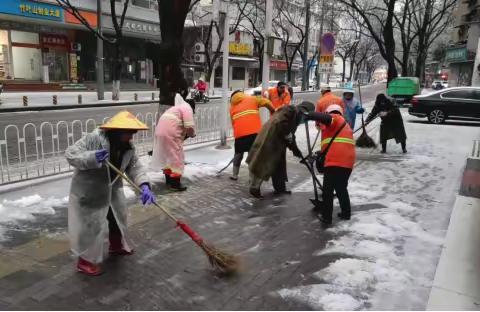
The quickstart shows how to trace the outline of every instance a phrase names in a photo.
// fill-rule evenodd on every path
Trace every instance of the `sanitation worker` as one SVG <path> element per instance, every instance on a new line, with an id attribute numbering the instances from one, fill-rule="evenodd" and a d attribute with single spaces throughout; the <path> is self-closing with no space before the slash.
<path id="1" fill-rule="evenodd" d="M 274 109 L 277 110 L 286 105 L 290 105 L 291 99 L 291 98 L 290 94 L 288 90 L 288 85 L 284 82 L 282 81 L 278 82 L 278 83 L 276 87 L 269 88 L 266 93 L 266 97 L 270 100 Z"/>
<path id="2" fill-rule="evenodd" d="M 142 189 L 141 200 L 143 204 L 150 204 L 155 200 L 147 176 L 143 167 L 136 156 L 135 149 L 131 141 L 133 135 L 139 130 L 147 130 L 149 128 L 128 111 L 122 111 L 68 148 L 65 154 L 69 164 L 75 168 L 72 180 L 69 198 L 68 219 L 68 227 L 72 251 L 78 257 L 77 270 L 88 275 L 98 275 L 102 273 L 101 264 L 106 257 L 107 253 L 118 255 L 130 255 L 134 252 L 128 241 L 127 226 L 127 208 L 124 195 L 122 178 L 105 164 L 106 159 L 122 171 Z M 108 232 L 109 249 L 104 244 Z"/>
<path id="3" fill-rule="evenodd" d="M 265 107 L 273 114 L 275 111 L 269 99 L 258 96 L 249 96 L 239 90 L 232 93 L 231 102 L 230 113 L 235 140 L 234 147 L 233 172 L 232 176 L 230 178 L 233 180 L 238 180 L 238 176 L 244 153 L 249 152 L 256 138 L 258 133 L 261 129 L 262 125 L 259 108 Z"/>
<path id="4" fill-rule="evenodd" d="M 163 113 L 159 119 L 155 131 L 155 135 L 153 151 L 153 157 L 151 163 L 151 168 L 159 170 L 163 170 L 167 186 L 173 191 L 184 191 L 188 188 L 181 183 L 181 178 L 184 172 L 184 154 L 183 147 L 185 139 L 195 137 L 194 120 L 193 116 L 195 107 L 195 102 L 189 99 L 188 104 L 180 94 L 176 94 L 175 101 L 175 105 Z"/>
<path id="5" fill-rule="evenodd" d="M 295 133 L 298 126 L 302 121 L 305 113 L 314 111 L 314 105 L 308 102 L 304 102 L 297 106 L 288 105 L 282 107 L 275 112 L 269 120 L 262 128 L 255 140 L 247 158 L 250 174 L 250 193 L 255 197 L 262 198 L 260 188 L 263 181 L 268 181 L 271 177 L 275 195 L 288 194 L 292 193 L 286 189 L 286 183 L 288 180 L 286 162 L 286 149 L 288 148 L 292 151 L 294 156 L 301 158 L 302 156 L 295 140 Z"/>
<path id="6" fill-rule="evenodd" d="M 326 108 L 331 105 L 334 104 L 340 105 L 344 111 L 344 104 L 341 98 L 332 93 L 330 86 L 323 84 L 321 87 L 321 96 L 317 102 L 316 108 L 316 112 L 325 112 Z"/>
<path id="7" fill-rule="evenodd" d="M 327 107 L 325 113 L 316 113 L 317 116 L 316 120 L 322 124 L 321 151 L 324 152 L 329 148 L 325 155 L 324 168 L 323 191 L 323 208 L 321 212 L 321 221 L 328 225 L 332 223 L 334 190 L 336 193 L 340 204 L 341 212 L 337 214 L 340 219 L 349 220 L 351 216 L 351 209 L 349 195 L 347 188 L 349 179 L 355 162 L 355 143 L 353 139 L 353 132 L 343 116 L 343 110 L 341 106 L 334 104 Z"/>
<path id="8" fill-rule="evenodd" d="M 396 143 L 400 143 L 402 148 L 403 153 L 407 153 L 406 144 L 406 140 L 407 138 L 400 110 L 394 105 L 392 100 L 385 96 L 386 95 L 382 93 L 377 95 L 374 107 L 366 120 L 366 124 L 378 115 L 381 117 L 380 133 L 380 141 L 382 145 L 381 153 L 386 153 L 387 141 L 391 139 L 395 139 Z"/>
<path id="9" fill-rule="evenodd" d="M 353 89 L 345 89 L 343 92 L 343 98 L 342 96 L 343 104 L 344 109 L 345 107 L 345 112 L 344 116 L 351 129 L 354 130 L 355 126 L 356 116 L 357 114 L 361 114 L 365 111 L 362 106 L 360 102 L 354 97 L 355 93 Z"/>

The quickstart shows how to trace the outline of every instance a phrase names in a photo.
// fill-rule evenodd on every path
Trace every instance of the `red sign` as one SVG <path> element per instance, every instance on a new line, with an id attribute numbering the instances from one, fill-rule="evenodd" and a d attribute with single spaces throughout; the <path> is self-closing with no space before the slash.
<path id="1" fill-rule="evenodd" d="M 271 60 L 270 63 L 270 68 L 278 70 L 287 70 L 288 68 L 286 61 L 278 60 Z"/>
<path id="2" fill-rule="evenodd" d="M 55 48 L 55 47 L 68 48 L 69 46 L 69 42 L 67 37 L 63 35 L 51 34 L 41 34 L 40 38 L 42 47 L 46 47 L 46 48 L 50 47 Z"/>

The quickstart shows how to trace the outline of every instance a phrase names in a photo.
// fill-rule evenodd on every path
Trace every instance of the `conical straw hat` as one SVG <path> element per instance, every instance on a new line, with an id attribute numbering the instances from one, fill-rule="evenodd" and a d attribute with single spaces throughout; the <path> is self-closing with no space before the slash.
<path id="1" fill-rule="evenodd" d="M 113 129 L 134 130 L 147 130 L 149 129 L 144 123 L 139 120 L 131 113 L 127 111 L 121 111 L 111 118 L 104 124 L 99 127 L 102 129 Z"/>

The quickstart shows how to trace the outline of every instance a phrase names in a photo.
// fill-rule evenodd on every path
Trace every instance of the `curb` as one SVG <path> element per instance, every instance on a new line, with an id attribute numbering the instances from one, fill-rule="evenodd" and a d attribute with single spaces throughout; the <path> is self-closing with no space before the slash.
<path id="1" fill-rule="evenodd" d="M 478 259 L 480 259 L 480 227 L 477 226 L 480 219 L 480 140 L 475 140 L 470 154 L 467 159 L 461 183 L 459 194 L 456 198 L 452 211 L 443 249 L 437 267 L 426 310 L 480 310 L 480 274 L 478 268 Z"/>

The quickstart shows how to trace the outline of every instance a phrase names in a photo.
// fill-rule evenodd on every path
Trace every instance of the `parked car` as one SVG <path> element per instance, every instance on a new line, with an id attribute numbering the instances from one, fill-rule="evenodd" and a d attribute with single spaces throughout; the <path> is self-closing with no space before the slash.
<path id="1" fill-rule="evenodd" d="M 410 103 L 413 96 L 421 94 L 419 79 L 416 77 L 400 77 L 392 80 L 388 85 L 387 93 L 389 97 L 393 97 L 398 105 L 402 105 L 406 103 Z"/>
<path id="2" fill-rule="evenodd" d="M 447 119 L 466 119 L 464 118 L 480 119 L 480 88 L 476 87 L 455 87 L 453 88 L 447 88 L 439 91 L 424 95 L 415 96 L 411 101 L 412 105 L 409 109 L 409 114 L 418 117 L 423 118 L 427 117 L 430 122 L 436 124 L 442 123 Z"/>

